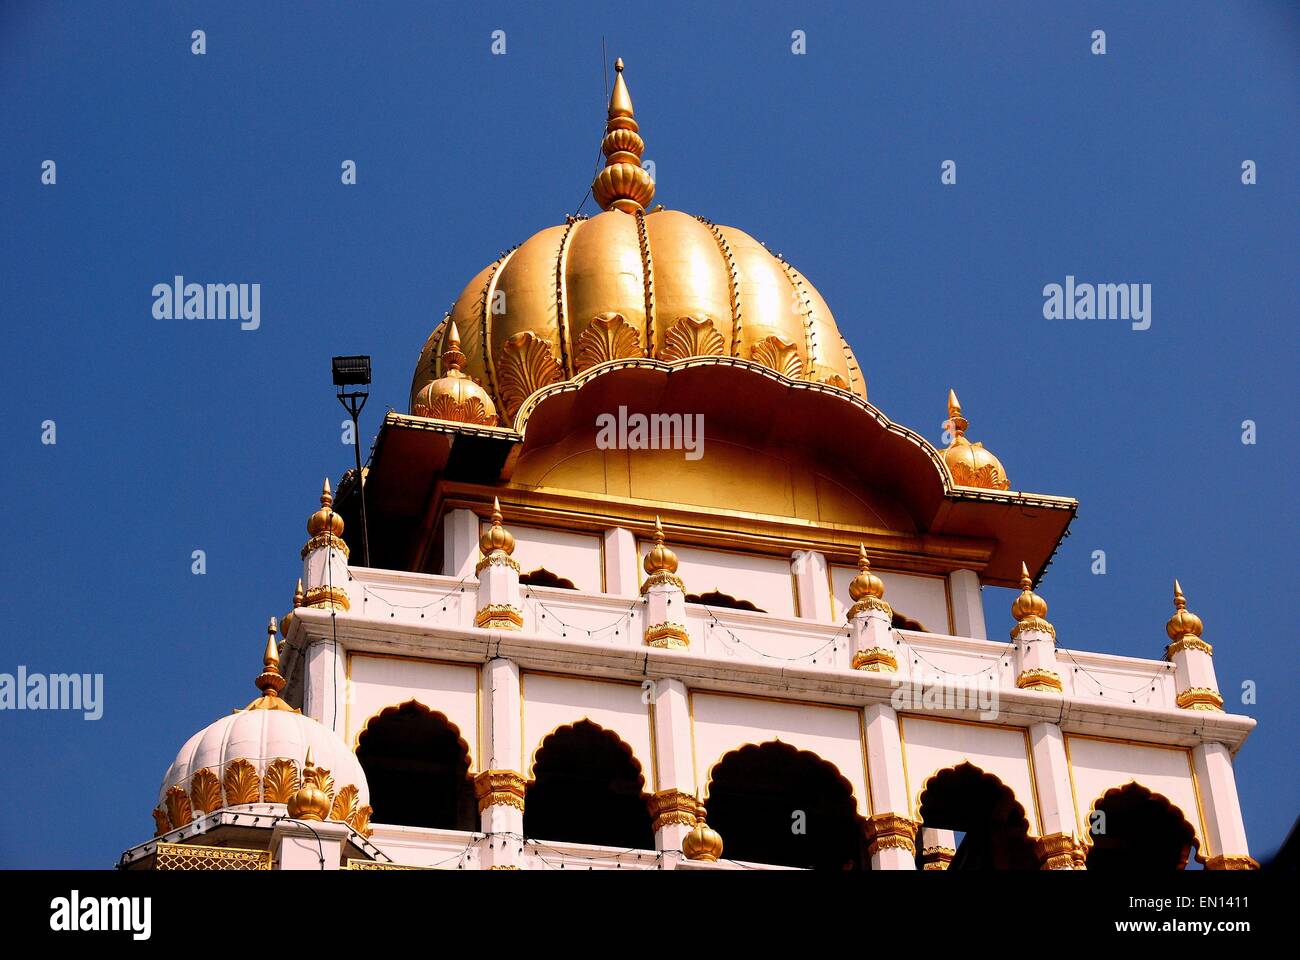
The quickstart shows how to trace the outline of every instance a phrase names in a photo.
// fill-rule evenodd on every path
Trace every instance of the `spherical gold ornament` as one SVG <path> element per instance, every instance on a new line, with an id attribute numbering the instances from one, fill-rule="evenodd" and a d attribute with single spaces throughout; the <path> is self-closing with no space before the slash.
<path id="1" fill-rule="evenodd" d="M 479 544 L 482 555 L 487 556 L 497 551 L 501 551 L 508 555 L 512 553 L 515 546 L 515 540 L 512 534 L 502 525 L 503 517 L 500 510 L 499 499 L 494 497 L 493 511 L 491 515 L 491 526 L 481 535 Z"/>
<path id="2" fill-rule="evenodd" d="M 332 508 L 333 498 L 328 477 L 324 481 L 320 502 L 322 506 L 309 517 L 307 524 L 308 533 L 313 537 L 323 534 L 329 534 L 340 538 L 344 528 L 344 520 Z"/>
<path id="3" fill-rule="evenodd" d="M 723 852 L 723 841 L 720 835 L 708 825 L 704 819 L 700 818 L 696 822 L 695 826 L 682 841 L 682 852 L 687 859 L 708 862 L 715 862 L 720 859 Z"/>
<path id="4" fill-rule="evenodd" d="M 1166 627 L 1167 633 L 1171 641 L 1176 641 L 1190 635 L 1200 638 L 1203 632 L 1203 623 L 1199 616 L 1187 610 L 1186 599 L 1177 580 L 1175 580 L 1174 589 L 1175 589 L 1174 600 L 1176 611 L 1167 623 Z"/>

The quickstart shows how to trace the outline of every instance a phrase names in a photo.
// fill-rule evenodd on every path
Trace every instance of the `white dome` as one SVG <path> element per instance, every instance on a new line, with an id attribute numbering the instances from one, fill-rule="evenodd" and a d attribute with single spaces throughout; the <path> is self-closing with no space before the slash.
<path id="1" fill-rule="evenodd" d="M 159 794 L 159 805 L 165 804 L 166 793 L 174 785 L 187 790 L 195 773 L 207 767 L 221 783 L 229 763 L 241 759 L 251 763 L 259 777 L 263 777 L 269 765 L 278 758 L 290 759 L 301 772 L 309 747 L 317 767 L 329 770 L 337 789 L 350 785 L 357 787 L 360 804 L 369 804 L 368 786 L 360 762 L 339 736 L 312 718 L 296 712 L 270 709 L 247 709 L 222 718 L 192 736 L 182 747 L 166 773 Z"/>

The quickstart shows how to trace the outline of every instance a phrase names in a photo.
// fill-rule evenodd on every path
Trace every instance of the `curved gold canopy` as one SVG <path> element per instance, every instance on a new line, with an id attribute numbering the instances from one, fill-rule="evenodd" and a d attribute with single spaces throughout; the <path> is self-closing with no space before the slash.
<path id="1" fill-rule="evenodd" d="M 820 382 L 866 397 L 865 380 L 825 301 L 799 271 L 741 230 L 661 207 L 645 212 L 654 186 L 638 163 L 643 146 L 619 63 L 603 146 L 608 162 L 593 185 L 593 193 L 605 211 L 591 218 L 579 217 L 541 231 L 476 274 L 457 298 L 446 320 L 433 331 L 422 350 L 412 382 L 410 402 L 413 413 L 428 408 L 417 401 L 424 386 L 445 376 L 452 329 L 459 330 L 464 373 L 482 386 L 508 424 L 530 394 L 608 360 L 650 357 L 669 362 L 700 356 L 734 357 L 754 362 L 793 379 Z"/>

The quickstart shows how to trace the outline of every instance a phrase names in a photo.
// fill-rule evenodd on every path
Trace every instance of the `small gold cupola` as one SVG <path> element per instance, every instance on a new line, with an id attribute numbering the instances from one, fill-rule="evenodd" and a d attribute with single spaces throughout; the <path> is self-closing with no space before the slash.
<path id="1" fill-rule="evenodd" d="M 849 585 L 850 597 L 854 602 L 847 615 L 850 619 L 868 610 L 878 610 L 892 618 L 892 610 L 889 604 L 883 600 L 885 589 L 883 581 L 871 571 L 864 544 L 860 544 L 858 562 L 859 572 Z"/>
<path id="2" fill-rule="evenodd" d="M 666 583 L 684 590 L 683 581 L 676 574 L 679 563 L 677 556 L 665 543 L 665 535 L 659 516 L 655 518 L 654 544 L 644 557 L 643 566 L 648 578 L 642 584 L 641 591 L 644 595 L 650 587 L 660 583 Z"/>
<path id="3" fill-rule="evenodd" d="M 503 516 L 500 509 L 499 498 L 494 497 L 493 508 L 490 520 L 491 526 L 481 534 L 479 544 L 481 553 L 487 558 L 499 551 L 508 556 L 513 553 L 515 542 L 513 535 L 503 526 Z"/>
<path id="4" fill-rule="evenodd" d="M 627 213 L 644 211 L 654 197 L 655 185 L 649 174 L 640 164 L 645 145 L 638 132 L 639 128 L 633 114 L 633 106 L 623 75 L 623 62 L 620 57 L 615 63 L 616 78 L 609 104 L 606 132 L 601 149 L 606 158 L 606 165 L 592 182 L 592 196 L 604 210 L 617 209 Z"/>
<path id="5" fill-rule="evenodd" d="M 444 375 L 421 388 L 412 402 L 412 413 L 417 416 L 489 426 L 497 426 L 498 420 L 495 405 L 485 389 L 472 378 L 461 370 L 467 360 L 461 349 L 460 333 L 455 322 L 449 319 L 446 337 L 446 348 L 441 355 Z"/>
<path id="6" fill-rule="evenodd" d="M 969 425 L 962 413 L 962 409 L 954 390 L 950 389 L 948 400 L 948 424 L 953 439 L 943 453 L 943 457 L 955 483 L 959 485 L 999 490 L 1008 490 L 1010 485 L 1005 469 L 999 459 L 980 442 L 972 443 L 966 438 L 965 433 Z"/>

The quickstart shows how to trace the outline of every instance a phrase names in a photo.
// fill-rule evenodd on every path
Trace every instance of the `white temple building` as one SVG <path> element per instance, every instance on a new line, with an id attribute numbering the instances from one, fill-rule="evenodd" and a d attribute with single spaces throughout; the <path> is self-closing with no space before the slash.
<path id="1" fill-rule="evenodd" d="M 1035 587 L 1075 514 L 1076 500 L 1016 490 L 998 458 L 974 441 L 955 393 L 948 396 L 949 444 L 943 449 L 887 417 L 868 398 L 865 375 L 824 301 L 803 274 L 742 231 L 657 206 L 620 61 L 593 196 L 604 212 L 545 228 L 474 275 L 424 346 L 414 372 L 409 415 L 387 414 L 364 472 L 370 566 L 353 565 L 360 544 L 359 479 L 352 470 L 309 518 L 295 607 L 270 629 L 254 701 L 189 738 L 164 776 L 154 812 L 155 836 L 123 853 L 122 867 L 145 869 L 1024 869 L 1251 868 L 1232 761 L 1255 721 L 1223 711 L 1210 644 L 1177 585 L 1169 624 L 1149 624 L 1151 659 L 1082 652 L 1058 634 Z M 982 586 L 1020 587 L 1010 637 L 987 637 Z"/>

